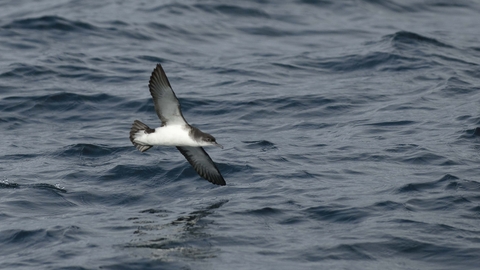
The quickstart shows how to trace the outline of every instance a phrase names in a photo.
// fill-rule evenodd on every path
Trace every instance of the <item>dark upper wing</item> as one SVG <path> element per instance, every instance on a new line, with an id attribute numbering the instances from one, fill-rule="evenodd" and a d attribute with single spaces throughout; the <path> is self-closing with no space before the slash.
<path id="1" fill-rule="evenodd" d="M 212 160 L 202 147 L 177 146 L 177 149 L 182 153 L 198 174 L 207 180 L 214 184 L 221 185 L 225 185 L 226 183 L 224 179 L 216 166 Z"/>
<path id="2" fill-rule="evenodd" d="M 150 78 L 149 85 L 150 92 L 153 98 L 154 103 L 156 112 L 158 116 L 161 120 L 164 126 L 168 123 L 177 124 L 187 124 L 182 114 L 178 100 L 176 96 L 171 87 L 167 77 L 161 65 L 157 64 L 156 68 L 154 69 Z"/>

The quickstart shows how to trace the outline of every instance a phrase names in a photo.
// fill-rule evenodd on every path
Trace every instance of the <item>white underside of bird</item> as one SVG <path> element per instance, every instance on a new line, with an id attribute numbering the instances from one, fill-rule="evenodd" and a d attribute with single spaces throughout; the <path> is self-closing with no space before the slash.
<path id="1" fill-rule="evenodd" d="M 190 146 L 195 147 L 208 146 L 212 144 L 205 142 L 200 142 L 192 139 L 189 135 L 190 127 L 185 125 L 166 125 L 168 126 L 159 127 L 154 129 L 155 131 L 151 133 L 147 133 L 146 131 L 142 130 L 138 131 L 134 136 L 134 142 L 144 145 L 161 146 Z"/>

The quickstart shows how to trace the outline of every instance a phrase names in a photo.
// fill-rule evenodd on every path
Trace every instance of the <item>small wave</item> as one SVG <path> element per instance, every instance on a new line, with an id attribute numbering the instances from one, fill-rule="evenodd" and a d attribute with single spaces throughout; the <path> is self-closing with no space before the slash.
<path id="1" fill-rule="evenodd" d="M 0 181 L 0 189 L 14 189 L 27 188 L 38 189 L 51 190 L 56 192 L 67 193 L 66 189 L 57 185 L 54 185 L 45 183 L 25 184 L 12 183 L 8 181 L 4 180 L 5 181 Z"/>
<path id="2" fill-rule="evenodd" d="M 119 98 L 106 94 L 85 95 L 65 92 L 58 93 L 39 96 L 11 96 L 0 100 L 0 104 L 2 108 L 0 111 L 7 112 L 18 112 L 24 115 L 38 117 L 39 115 L 46 114 L 50 117 L 52 117 L 52 113 L 55 113 L 54 117 L 64 118 L 77 117 L 82 117 L 85 111 L 91 112 L 98 110 L 100 106 L 104 107 L 109 105 L 114 107 L 120 100 Z"/>
<path id="3" fill-rule="evenodd" d="M 30 65 L 19 63 L 15 63 L 17 64 L 12 64 L 10 67 L 11 70 L 5 72 L 1 74 L 0 73 L 0 78 L 14 78 L 31 77 L 48 76 L 52 76 L 57 75 L 55 71 L 45 66 L 35 65 Z"/>
<path id="4" fill-rule="evenodd" d="M 271 216 L 276 215 L 281 215 L 283 212 L 283 210 L 277 208 L 269 207 L 265 207 L 259 209 L 249 210 L 242 213 L 241 214 L 258 216 L 263 217 Z"/>
<path id="5" fill-rule="evenodd" d="M 174 174 L 178 175 L 181 168 L 177 168 L 169 170 L 162 169 L 162 166 L 157 166 L 157 164 L 152 165 L 117 165 L 100 176 L 100 180 L 105 181 L 115 181 L 121 179 L 143 179 L 154 178 L 159 175 Z"/>
<path id="6" fill-rule="evenodd" d="M 140 213 L 159 214 L 157 213 L 170 213 L 170 211 L 162 209 L 155 209 L 151 208 L 149 209 L 148 209 L 140 211 Z"/>
<path id="7" fill-rule="evenodd" d="M 432 196 L 430 197 L 425 197 L 412 199 L 405 201 L 405 209 L 409 211 L 418 212 L 453 211 L 458 210 L 463 211 L 465 207 L 466 207 L 472 204 L 473 202 L 464 197 L 456 196 Z"/>
<path id="8" fill-rule="evenodd" d="M 440 9 L 463 8 L 471 8 L 471 6 L 465 3 L 469 2 L 455 1 L 430 1 L 406 2 L 391 0 L 362 0 L 360 1 L 380 8 L 386 10 L 397 13 L 417 13 L 429 11 L 434 11 Z"/>
<path id="9" fill-rule="evenodd" d="M 336 72 L 334 73 L 343 72 L 350 72 L 367 70 L 372 69 L 377 69 L 383 71 L 390 71 L 394 70 L 398 71 L 423 68 L 427 65 L 422 59 L 415 57 L 410 57 L 404 56 L 391 52 L 381 52 L 377 51 L 361 55 L 357 54 L 336 57 L 320 58 L 312 58 L 308 56 L 303 56 L 304 59 L 295 61 L 296 65 L 322 69 L 326 71 Z"/>
<path id="10" fill-rule="evenodd" d="M 11 155 L 8 155 L 0 156 L 0 160 L 11 161 L 13 160 L 18 161 L 23 160 L 23 161 L 37 158 L 42 155 L 40 154 L 15 154 Z"/>
<path id="11" fill-rule="evenodd" d="M 456 181 L 460 178 L 457 177 L 449 174 L 447 174 L 440 179 L 435 181 L 430 182 L 414 183 L 410 183 L 405 185 L 401 187 L 396 191 L 399 193 L 420 192 L 422 192 L 437 189 L 440 187 L 442 187 L 446 188 L 451 182 Z"/>
<path id="12" fill-rule="evenodd" d="M 398 48 L 402 49 L 406 46 L 409 46 L 417 48 L 420 46 L 431 46 L 449 48 L 454 48 L 446 43 L 441 42 L 436 39 L 423 36 L 412 32 L 404 31 L 399 31 L 394 34 L 385 36 L 384 38 L 389 40 L 392 44 L 394 48 Z"/>
<path id="13" fill-rule="evenodd" d="M 409 155 L 405 156 L 407 157 L 401 159 L 401 162 L 417 165 L 431 165 L 435 164 L 443 166 L 448 166 L 457 165 L 458 163 L 450 159 L 445 156 L 433 153 L 427 150 L 420 150 L 422 151 Z"/>
<path id="14" fill-rule="evenodd" d="M 89 144 L 74 144 L 76 145 L 67 146 L 65 150 L 62 150 L 59 154 L 59 156 L 65 157 L 76 156 L 80 155 L 81 156 L 93 158 L 110 155 L 116 151 L 112 149 L 112 148 L 104 146 Z"/>
<path id="15" fill-rule="evenodd" d="M 266 140 L 261 140 L 259 141 L 245 141 L 242 143 L 246 143 L 248 149 L 259 149 L 259 148 L 263 151 L 275 150 L 277 148 L 274 143 L 271 142 Z"/>
<path id="16" fill-rule="evenodd" d="M 304 210 L 309 217 L 314 219 L 334 222 L 345 223 L 357 223 L 368 217 L 370 215 L 369 212 L 359 208 L 351 207 L 347 207 L 339 205 L 332 205 L 328 206 L 323 206 L 311 207 Z"/>
<path id="17" fill-rule="evenodd" d="M 252 8 L 248 8 L 234 5 L 218 4 L 213 5 L 201 4 L 195 5 L 195 7 L 206 12 L 211 13 L 220 13 L 228 16 L 231 18 L 232 16 L 247 17 L 252 17 L 266 19 L 271 18 L 268 14 L 260 9 Z"/>
<path id="18" fill-rule="evenodd" d="M 452 49 L 453 47 L 436 39 L 423 36 L 415 33 L 402 31 L 392 34 L 384 36 L 380 41 L 371 42 L 370 47 L 376 50 L 361 54 L 354 54 L 332 57 L 317 57 L 315 53 L 307 53 L 302 55 L 293 61 L 294 66 L 315 68 L 333 72 L 353 72 L 373 69 L 383 71 L 402 71 L 422 69 L 437 65 L 434 59 L 425 56 L 430 53 L 433 47 L 448 49 Z M 438 57 L 445 57 L 440 54 L 434 54 Z M 461 61 L 458 59 L 452 58 L 451 61 Z M 378 47 L 383 48 L 378 51 Z"/>
<path id="19" fill-rule="evenodd" d="M 462 98 L 462 96 L 469 97 L 478 92 L 479 88 L 474 86 L 469 81 L 463 80 L 457 76 L 452 76 L 445 81 L 438 89 L 437 93 L 445 98 L 449 99 L 456 98 Z"/>
<path id="20" fill-rule="evenodd" d="M 469 140 L 478 140 L 478 138 L 480 135 L 480 127 L 476 127 L 474 128 L 470 128 L 462 131 L 460 137 L 459 135 L 459 139 L 464 140 L 464 139 Z"/>
<path id="21" fill-rule="evenodd" d="M 269 26 L 260 26 L 255 27 L 240 27 L 237 29 L 247 34 L 254 35 L 272 37 L 292 36 L 294 33 L 289 31 Z"/>
<path id="22" fill-rule="evenodd" d="M 20 188 L 20 185 L 16 183 L 11 183 L 7 181 L 0 181 L 0 189 L 11 189 Z"/>
<path id="23" fill-rule="evenodd" d="M 38 183 L 36 184 L 25 184 L 20 186 L 23 187 L 24 187 L 36 189 L 41 189 L 50 190 L 63 193 L 67 193 L 67 190 L 64 188 L 57 185 L 55 185 L 44 183 Z"/>
<path id="24" fill-rule="evenodd" d="M 123 77 L 117 76 L 96 68 L 87 68 L 81 59 L 85 56 L 72 54 L 70 53 L 48 60 L 46 65 L 35 65 L 19 63 L 15 63 L 9 66 L 10 69 L 0 74 L 0 78 L 35 79 L 35 80 L 55 78 L 59 77 L 68 78 L 74 78 L 82 80 L 100 82 L 116 82 L 125 80 Z M 67 65 L 63 64 L 66 62 L 70 63 Z M 91 61 L 96 61 L 99 59 L 94 59 Z M 64 90 L 59 89 L 59 92 Z"/>
<path id="25" fill-rule="evenodd" d="M 394 147 L 385 149 L 385 151 L 395 153 L 407 153 L 416 149 L 418 149 L 419 146 L 416 144 L 399 144 L 395 146 Z"/>
<path id="26" fill-rule="evenodd" d="M 381 122 L 365 124 L 365 125 L 370 126 L 379 126 L 383 127 L 396 126 L 400 126 L 416 124 L 418 122 L 413 121 L 405 120 L 401 121 L 395 121 Z"/>
<path id="27" fill-rule="evenodd" d="M 81 233 L 81 229 L 77 226 L 56 226 L 50 229 L 40 229 L 32 230 L 18 229 L 4 230 L 0 235 L 0 240 L 3 244 L 7 243 L 10 244 L 10 251 L 13 255 L 19 247 L 20 248 L 34 246 L 38 248 L 44 246 L 49 246 L 53 243 L 64 242 L 71 242 L 77 240 L 77 236 Z M 3 250 L 2 255 L 9 253 L 7 250 Z"/>
<path id="28" fill-rule="evenodd" d="M 148 12 L 160 13 L 164 12 L 167 14 L 174 14 L 183 15 L 183 13 L 193 11 L 195 10 L 193 6 L 192 5 L 188 5 L 172 2 L 174 3 L 162 4 L 161 4 L 155 7 L 152 7 L 143 11 Z"/>
<path id="29" fill-rule="evenodd" d="M 331 247 L 318 247 L 312 248 L 308 250 L 303 251 L 299 256 L 299 258 L 291 258 L 294 260 L 302 259 L 311 262 L 315 262 L 333 260 L 344 260 L 348 261 L 355 260 L 361 261 L 370 260 L 374 260 L 375 258 L 369 254 L 369 252 L 367 248 L 361 244 L 342 244 Z"/>
<path id="30" fill-rule="evenodd" d="M 9 29 L 18 29 L 41 30 L 48 30 L 69 31 L 89 31 L 94 30 L 97 28 L 91 24 L 79 21 L 74 21 L 66 19 L 62 17 L 56 16 L 45 16 L 37 18 L 31 18 L 16 20 L 6 25 L 2 26 L 2 28 Z"/>
<path id="31" fill-rule="evenodd" d="M 377 202 L 372 205 L 373 206 L 367 207 L 374 213 L 381 213 L 400 209 L 404 209 L 404 205 L 401 203 L 396 202 L 392 201 L 380 201 L 382 202 Z"/>
<path id="32" fill-rule="evenodd" d="M 334 1 L 328 0 L 298 0 L 298 2 L 305 4 L 313 5 L 315 6 L 322 7 L 326 7 L 331 5 L 334 4 Z M 344 4 L 346 3 L 341 3 Z"/>

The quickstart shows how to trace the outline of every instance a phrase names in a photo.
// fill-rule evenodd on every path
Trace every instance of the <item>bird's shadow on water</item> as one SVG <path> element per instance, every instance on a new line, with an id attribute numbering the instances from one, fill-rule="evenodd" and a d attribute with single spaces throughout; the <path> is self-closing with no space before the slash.
<path id="1" fill-rule="evenodd" d="M 166 261 L 170 261 L 175 257 L 184 259 L 195 260 L 201 260 L 216 257 L 219 251 L 211 242 L 212 235 L 207 232 L 208 228 L 214 221 L 205 219 L 229 201 L 223 200 L 211 204 L 199 210 L 194 211 L 188 214 L 179 216 L 172 221 L 172 212 L 167 210 L 157 209 L 148 209 L 140 212 L 141 217 L 134 217 L 128 219 L 139 225 L 134 234 L 137 238 L 123 247 L 127 248 L 131 248 L 148 250 L 150 259 Z M 162 223 L 165 219 L 166 223 Z"/>

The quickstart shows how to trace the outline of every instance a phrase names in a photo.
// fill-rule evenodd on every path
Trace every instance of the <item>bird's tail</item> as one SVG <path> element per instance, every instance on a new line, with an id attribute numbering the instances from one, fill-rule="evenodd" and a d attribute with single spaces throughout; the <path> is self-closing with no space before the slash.
<path id="1" fill-rule="evenodd" d="M 140 121 L 139 120 L 135 120 L 132 126 L 129 137 L 132 143 L 139 151 L 144 152 L 151 148 L 153 146 L 151 145 L 138 143 L 135 139 L 137 135 L 138 132 L 145 132 L 149 133 L 153 130 L 146 125 Z"/>

